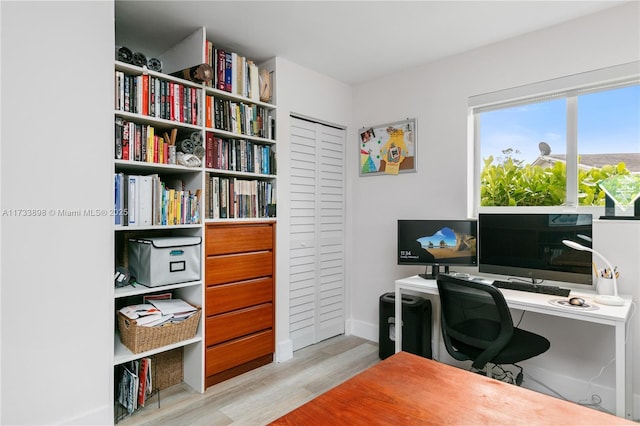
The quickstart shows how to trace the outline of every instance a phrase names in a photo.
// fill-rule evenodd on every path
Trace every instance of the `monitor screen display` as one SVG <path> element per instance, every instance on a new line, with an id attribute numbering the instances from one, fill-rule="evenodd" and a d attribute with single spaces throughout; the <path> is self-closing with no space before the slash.
<path id="1" fill-rule="evenodd" d="M 571 240 L 590 248 L 592 247 L 592 214 L 494 214 L 480 213 L 478 221 L 478 262 L 479 272 L 500 274 L 526 278 L 535 283 L 541 282 L 535 280 L 550 280 L 571 283 L 592 285 L 592 259 L 591 252 L 575 250 L 563 244 L 562 240 Z"/>
<path id="2" fill-rule="evenodd" d="M 451 265 L 464 266 L 477 266 L 476 250 L 477 220 L 398 220 L 397 226 L 397 264 L 402 265 L 417 265 L 432 266 L 432 275 L 436 276 L 440 265 L 446 268 Z"/>

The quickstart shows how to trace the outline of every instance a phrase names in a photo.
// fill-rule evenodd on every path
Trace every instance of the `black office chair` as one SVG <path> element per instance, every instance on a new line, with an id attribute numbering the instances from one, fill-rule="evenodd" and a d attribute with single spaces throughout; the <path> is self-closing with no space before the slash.
<path id="1" fill-rule="evenodd" d="M 473 360 L 472 367 L 478 370 L 483 370 L 487 363 L 499 365 L 506 364 L 514 365 L 521 370 L 514 381 L 519 386 L 522 381 L 522 368 L 515 363 L 543 354 L 550 348 L 550 342 L 542 336 L 514 327 L 511 314 L 501 291 L 489 284 L 443 274 L 438 277 L 437 282 L 441 304 L 441 325 L 444 343 L 448 352 L 454 359 L 462 361 Z M 487 368 L 487 375 L 490 375 L 491 368 Z"/>

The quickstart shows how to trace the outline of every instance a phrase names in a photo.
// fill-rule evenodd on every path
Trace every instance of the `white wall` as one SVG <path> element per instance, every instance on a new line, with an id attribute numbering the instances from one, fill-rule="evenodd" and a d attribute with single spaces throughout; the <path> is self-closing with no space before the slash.
<path id="1" fill-rule="evenodd" d="M 351 127 L 352 101 L 352 90 L 350 86 L 327 77 L 314 71 L 307 69 L 282 58 L 276 58 L 277 76 L 277 130 L 278 204 L 277 209 L 278 221 L 277 225 L 276 272 L 277 281 L 276 296 L 276 341 L 277 345 L 276 358 L 280 362 L 292 357 L 292 344 L 289 338 L 289 203 L 287 195 L 289 191 L 290 179 L 288 172 L 290 164 L 290 145 L 289 134 L 291 114 L 309 118 L 324 123 L 347 127 L 347 140 L 353 140 L 355 133 Z M 345 317 L 349 317 L 350 313 L 346 310 Z"/>
<path id="2" fill-rule="evenodd" d="M 113 353 L 113 318 L 111 314 L 113 287 L 111 217 L 63 217 L 57 210 L 108 209 L 113 207 L 111 162 L 113 130 L 113 72 L 114 8 L 112 2 L 4 2 L 0 2 L 2 54 L 1 201 L 2 216 L 1 227 L 1 409 L 0 424 L 112 424 L 112 397 L 110 390 Z M 15 209 L 24 209 L 21 216 L 15 216 Z M 28 212 L 45 215 L 25 217 Z"/>
<path id="3" fill-rule="evenodd" d="M 564 24 L 512 39 L 366 83 L 354 88 L 354 122 L 357 126 L 379 124 L 411 117 L 417 117 L 418 171 L 397 176 L 377 176 L 359 177 L 355 166 L 347 170 L 352 183 L 349 202 L 352 224 L 350 235 L 352 322 L 354 334 L 377 340 L 378 314 L 378 296 L 392 290 L 395 279 L 421 272 L 415 268 L 396 265 L 395 252 L 396 220 L 400 218 L 465 218 L 467 213 L 467 103 L 470 96 L 633 61 L 640 60 L 639 3 L 634 2 Z M 595 329 L 567 321 L 561 327 L 545 318 L 527 314 L 523 326 L 552 336 L 552 350 L 547 354 L 526 364 L 539 367 L 544 377 L 565 392 L 587 398 L 584 383 L 610 360 L 612 336 L 606 329 Z M 638 294 L 640 235 L 636 224 L 619 223 L 602 225 L 596 224 L 596 248 L 625 264 L 625 277 L 620 284 L 623 292 Z M 630 246 L 628 250 L 620 250 L 603 227 L 612 230 Z M 610 367 L 596 383 L 611 386 L 613 373 Z M 348 149 L 348 164 L 357 165 L 358 150 Z M 602 394 L 606 408 L 613 408 L 611 394 Z M 633 376 L 636 393 L 640 388 L 640 368 Z M 640 329 L 638 315 L 634 319 L 635 331 Z M 557 380 L 568 375 L 568 380 Z"/>

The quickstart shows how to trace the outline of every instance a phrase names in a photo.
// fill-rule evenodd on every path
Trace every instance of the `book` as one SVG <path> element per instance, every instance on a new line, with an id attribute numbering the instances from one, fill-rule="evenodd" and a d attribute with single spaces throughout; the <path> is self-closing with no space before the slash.
<path id="1" fill-rule="evenodd" d="M 115 123 L 115 159 L 121 159 L 123 158 L 122 135 L 123 137 L 124 125 L 123 120 L 119 118 L 116 118 Z"/>
<path id="2" fill-rule="evenodd" d="M 144 140 L 146 144 L 146 148 L 145 151 L 147 155 L 143 161 L 150 162 L 156 162 L 154 158 L 154 142 L 155 130 L 152 125 L 145 126 L 146 130 L 146 136 Z"/>
<path id="3" fill-rule="evenodd" d="M 138 226 L 138 218 L 139 204 L 137 188 L 138 176 L 134 175 L 129 175 L 127 185 L 127 193 L 128 197 L 127 200 L 128 222 L 128 226 Z"/>
<path id="4" fill-rule="evenodd" d="M 205 138 L 205 167 L 210 168 L 214 167 L 213 157 L 214 159 L 214 133 L 207 131 Z"/>
<path id="5" fill-rule="evenodd" d="M 123 120 L 122 136 L 121 140 L 122 148 L 122 160 L 130 160 L 130 138 L 132 123 Z"/>
<path id="6" fill-rule="evenodd" d="M 149 226 L 153 224 L 153 181 L 152 176 L 138 176 L 138 213 L 139 215 L 137 219 L 139 226 Z"/>
<path id="7" fill-rule="evenodd" d="M 145 125 L 141 125 L 140 127 L 139 125 L 140 132 L 139 130 L 140 136 L 140 161 L 146 162 L 148 153 L 147 154 L 148 142 L 148 134 L 147 136 L 149 126 Z"/>
<path id="8" fill-rule="evenodd" d="M 213 43 L 207 39 L 206 44 L 206 56 L 205 54 L 206 59 L 205 61 L 212 69 L 214 78 L 204 84 L 208 87 L 215 87 L 216 75 L 216 71 L 215 67 L 216 61 L 214 57 L 214 52 Z"/>
<path id="9" fill-rule="evenodd" d="M 207 128 L 211 128 L 213 124 L 213 99 L 215 99 L 211 96 L 206 96 L 205 117 L 205 124 Z"/>
<path id="10" fill-rule="evenodd" d="M 249 72 L 249 98 L 255 101 L 260 101 L 259 88 L 259 70 L 256 64 L 249 60 L 248 62 Z"/>
<path id="11" fill-rule="evenodd" d="M 134 103 L 133 112 L 138 114 L 142 114 L 142 110 L 143 106 L 142 102 L 143 80 L 141 75 L 134 77 L 133 95 Z"/>
<path id="12" fill-rule="evenodd" d="M 220 90 L 226 91 L 226 53 L 224 49 L 217 49 L 217 88 Z"/>
<path id="13" fill-rule="evenodd" d="M 232 82 L 233 78 L 233 61 L 231 52 L 227 52 L 225 60 L 225 90 L 228 92 L 232 92 L 233 88 Z"/>
<path id="14" fill-rule="evenodd" d="M 138 378 L 131 367 L 132 366 L 123 366 L 123 367 L 118 390 L 118 402 L 125 408 L 129 414 L 133 413 L 137 407 L 137 390 L 139 385 Z"/>
<path id="15" fill-rule="evenodd" d="M 155 103 L 156 95 L 156 84 L 157 78 L 153 77 L 149 77 L 149 84 L 148 107 L 148 115 L 152 117 L 155 117 L 156 101 Z"/>
<path id="16" fill-rule="evenodd" d="M 139 375 L 138 400 L 138 406 L 144 407 L 146 401 L 147 391 L 147 387 L 148 383 L 147 379 L 148 375 L 150 378 L 149 365 L 149 358 L 146 357 L 139 360 L 140 365 L 139 370 L 140 374 Z"/>
<path id="17" fill-rule="evenodd" d="M 213 207 L 213 219 L 220 219 L 220 179 L 217 175 L 213 177 L 212 187 L 213 195 L 212 199 Z"/>
<path id="18" fill-rule="evenodd" d="M 126 225 L 127 217 L 125 213 L 126 212 L 125 203 L 126 185 L 124 184 L 126 175 L 120 172 L 121 173 L 114 173 L 115 198 L 114 201 L 115 212 L 114 217 L 114 225 Z"/>
<path id="19" fill-rule="evenodd" d="M 146 116 L 149 115 L 149 75 L 144 73 L 141 77 L 141 83 L 142 89 L 140 92 L 140 100 L 141 104 L 140 113 Z"/>
<path id="20" fill-rule="evenodd" d="M 115 109 L 120 111 L 124 110 L 124 80 L 125 76 L 122 71 L 115 71 L 115 85 L 116 83 L 115 92 Z"/>

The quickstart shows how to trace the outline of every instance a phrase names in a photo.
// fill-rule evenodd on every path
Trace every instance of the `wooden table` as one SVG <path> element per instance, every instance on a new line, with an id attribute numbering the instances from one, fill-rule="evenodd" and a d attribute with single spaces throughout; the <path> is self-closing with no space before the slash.
<path id="1" fill-rule="evenodd" d="M 472 425 L 638 425 L 631 421 L 549 396 L 408 353 L 399 352 L 276 420 L 272 425 Z"/>

